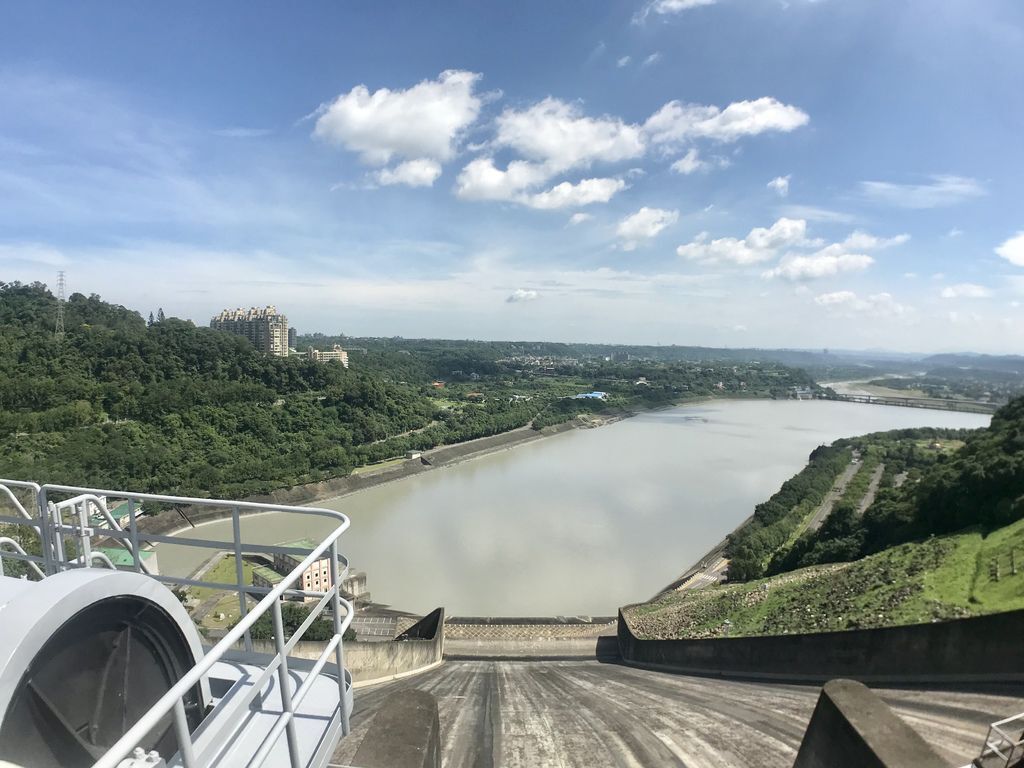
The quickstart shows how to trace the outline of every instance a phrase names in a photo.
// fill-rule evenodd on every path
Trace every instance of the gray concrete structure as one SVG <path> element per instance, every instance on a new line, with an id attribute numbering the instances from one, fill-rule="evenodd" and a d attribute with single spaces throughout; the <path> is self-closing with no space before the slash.
<path id="1" fill-rule="evenodd" d="M 437 703 L 432 695 L 423 691 L 414 689 L 393 692 L 382 704 L 354 758 L 353 765 L 363 768 L 441 768 L 441 734 Z"/>
<path id="2" fill-rule="evenodd" d="M 620 613 L 618 635 L 620 655 L 625 663 L 680 673 L 815 682 L 844 677 L 866 682 L 903 683 L 1024 682 L 1024 609 L 968 619 L 876 629 L 760 637 L 659 640 L 638 639 Z"/>
<path id="3" fill-rule="evenodd" d="M 862 684 L 848 680 L 834 680 L 825 684 L 820 695 L 793 768 L 944 768 L 946 764 L 923 738 L 903 721 L 882 701 Z"/>
<path id="4" fill-rule="evenodd" d="M 668 674 L 593 661 L 449 661 L 428 673 L 358 691 L 350 736 L 339 744 L 331 766 L 360 765 L 353 759 L 388 696 L 394 691 L 415 688 L 431 693 L 439 703 L 443 764 L 448 768 L 474 766 L 594 768 L 598 766 L 685 766 L 692 768 L 792 768 L 821 689 L 815 686 L 713 679 Z M 900 718 L 929 742 L 948 765 L 964 765 L 977 755 L 989 723 L 1003 715 L 1024 710 L 1019 692 L 985 693 L 893 689 L 875 691 Z"/>
<path id="5" fill-rule="evenodd" d="M 345 666 L 351 675 L 356 688 L 374 681 L 383 681 L 427 670 L 441 663 L 444 652 L 444 608 L 438 608 L 417 622 L 392 641 L 372 642 L 345 642 Z M 290 655 L 295 658 L 315 660 L 322 654 L 326 643 L 317 641 L 298 641 Z M 258 653 L 274 653 L 274 642 L 269 640 L 253 640 L 253 650 Z"/>

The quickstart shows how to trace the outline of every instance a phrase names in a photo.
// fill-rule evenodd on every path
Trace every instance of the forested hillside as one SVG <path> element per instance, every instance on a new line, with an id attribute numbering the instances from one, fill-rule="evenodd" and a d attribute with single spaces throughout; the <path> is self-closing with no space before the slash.
<path id="1" fill-rule="evenodd" d="M 809 565 L 852 560 L 910 541 L 971 529 L 985 534 L 1024 518 L 1024 398 L 1018 398 L 996 412 L 988 428 L 956 434 L 934 430 L 902 430 L 837 441 L 835 448 L 858 448 L 867 456 L 876 457 L 883 472 L 876 497 L 861 515 L 853 504 L 839 502 L 819 530 L 802 535 L 791 547 L 778 549 L 766 572 L 778 573 Z M 938 439 L 960 438 L 954 451 L 937 450 Z"/>
<path id="2" fill-rule="evenodd" d="M 66 338 L 54 339 L 56 301 L 43 285 L 0 284 L 0 476 L 178 494 L 240 496 L 348 474 L 353 468 L 419 450 L 530 426 L 541 428 L 590 412 L 626 413 L 631 408 L 665 405 L 689 398 L 713 396 L 787 397 L 791 387 L 814 386 L 806 372 L 772 363 L 673 361 L 566 357 L 554 353 L 579 351 L 573 345 L 525 345 L 499 342 L 381 339 L 346 343 L 352 351 L 352 369 L 301 357 L 281 358 L 258 354 L 244 339 L 159 314 L 148 322 L 136 312 L 104 302 L 97 296 L 72 295 L 66 304 Z M 579 400 L 574 395 L 599 389 L 607 393 L 605 400 Z M 333 339 L 307 336 L 322 347 Z"/>
<path id="3" fill-rule="evenodd" d="M 332 364 L 269 357 L 258 353 L 243 339 L 170 318 L 150 325 L 136 312 L 103 302 L 96 296 L 72 295 L 66 305 L 66 339 L 54 340 L 55 299 L 40 285 L 0 284 L 0 474 L 10 477 L 176 493 L 245 494 L 339 474 L 389 451 L 371 443 L 428 424 L 435 408 L 411 387 Z"/>

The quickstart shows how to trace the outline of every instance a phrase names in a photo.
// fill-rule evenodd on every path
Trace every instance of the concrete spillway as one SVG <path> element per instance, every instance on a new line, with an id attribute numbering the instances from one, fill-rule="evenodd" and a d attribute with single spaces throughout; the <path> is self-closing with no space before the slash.
<path id="1" fill-rule="evenodd" d="M 331 765 L 348 766 L 383 699 L 398 688 L 418 688 L 432 693 L 439 703 L 443 743 L 443 764 L 448 768 L 563 766 L 568 767 L 677 765 L 689 768 L 748 768 L 752 766 L 790 768 L 819 694 L 819 687 L 746 682 L 671 675 L 592 661 L 448 661 L 440 668 L 418 676 L 360 691 L 352 718 L 353 734 L 341 743 Z M 963 765 L 977 755 L 989 723 L 1008 714 L 1024 710 L 1024 699 L 1008 694 L 892 689 L 877 692 L 952 765 Z"/>

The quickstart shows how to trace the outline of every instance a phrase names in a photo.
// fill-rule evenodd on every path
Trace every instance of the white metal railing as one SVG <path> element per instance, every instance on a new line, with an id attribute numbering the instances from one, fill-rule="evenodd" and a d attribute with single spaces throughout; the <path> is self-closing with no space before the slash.
<path id="1" fill-rule="evenodd" d="M 1024 712 L 1004 719 L 991 724 L 980 755 L 971 766 L 980 765 L 989 768 L 1012 768 L 1021 764 L 1024 759 Z M 1018 735 L 1011 735 L 1011 730 Z"/>
<path id="2" fill-rule="evenodd" d="M 264 615 L 270 612 L 276 653 L 245 695 L 244 706 L 257 697 L 276 671 L 283 707 L 248 766 L 261 767 L 282 735 L 286 735 L 290 768 L 300 768 L 294 719 L 297 710 L 332 655 L 337 666 L 342 734 L 347 735 L 349 728 L 342 636 L 352 621 L 353 605 L 341 597 L 340 585 L 348 572 L 348 561 L 338 553 L 337 540 L 351 523 L 345 514 L 328 509 L 172 496 L 4 480 L 0 479 L 0 512 L 11 506 L 16 515 L 0 515 L 0 528 L 28 530 L 38 541 L 39 555 L 31 554 L 11 536 L 0 537 L 0 574 L 5 559 L 25 562 L 33 575 L 40 579 L 58 572 L 91 566 L 96 560 L 113 569 L 114 565 L 104 553 L 93 551 L 93 539 L 106 540 L 125 549 L 131 557 L 132 569 L 168 585 L 205 587 L 238 593 L 240 620 L 95 763 L 93 768 L 115 768 L 169 712 L 172 718 L 183 768 L 199 768 L 183 700 L 236 643 L 243 640 L 246 650 L 252 651 L 251 627 Z M 215 582 L 150 573 L 143 560 L 143 545 L 162 543 L 230 552 L 235 558 L 235 583 Z M 242 513 L 279 512 L 332 519 L 338 524 L 312 550 L 242 542 L 240 520 Z M 143 503 L 193 509 L 218 509 L 232 520 L 232 542 L 150 533 L 139 528 L 137 512 Z M 330 604 L 334 633 L 302 684 L 295 690 L 289 675 L 287 655 Z M 255 586 L 244 582 L 243 554 L 303 556 L 302 560 L 272 588 Z M 286 596 L 317 600 L 306 618 L 289 639 L 284 632 L 281 601 Z M 325 592 L 302 589 L 303 572 L 326 555 L 328 559 L 331 587 Z M 112 516 L 106 500 L 114 499 L 127 503 L 127 530 Z M 262 598 L 250 609 L 248 599 Z M 95 514 L 104 525 L 96 525 Z"/>

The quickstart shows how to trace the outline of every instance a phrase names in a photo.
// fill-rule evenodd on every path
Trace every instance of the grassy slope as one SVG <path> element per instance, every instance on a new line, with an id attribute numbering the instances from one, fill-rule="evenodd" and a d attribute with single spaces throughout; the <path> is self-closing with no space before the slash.
<path id="1" fill-rule="evenodd" d="M 638 637 L 707 637 L 798 633 L 909 624 L 1024 608 L 1024 519 L 985 536 L 973 531 L 899 546 L 855 562 L 807 568 L 768 579 L 672 594 L 649 603 L 627 607 L 626 615 Z M 1011 574 L 1010 551 L 1016 549 L 1017 573 Z M 994 560 L 999 564 L 1000 577 L 997 582 L 990 576 Z"/>

